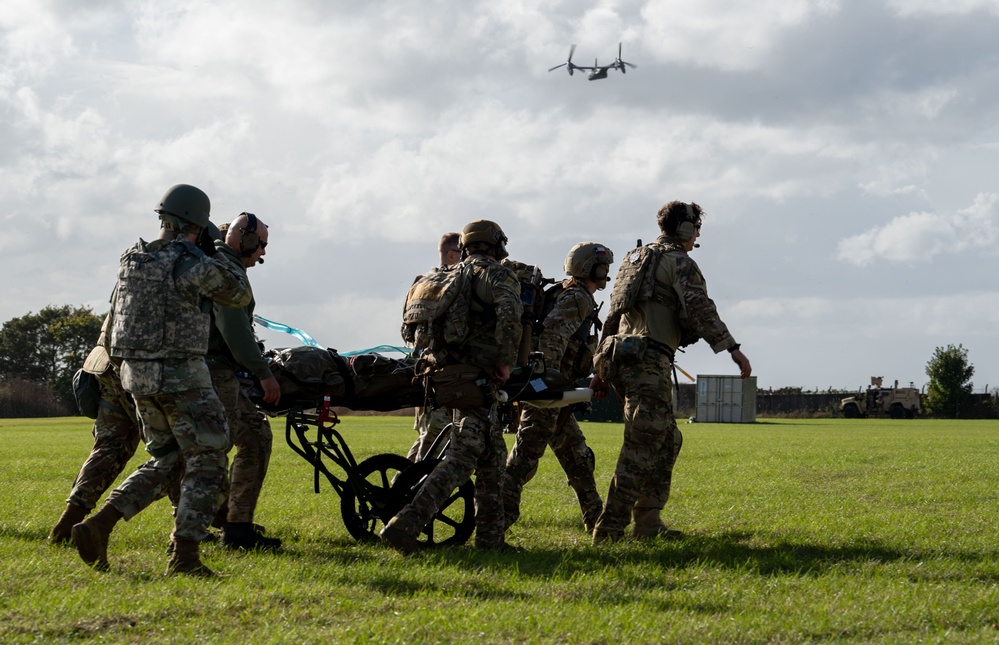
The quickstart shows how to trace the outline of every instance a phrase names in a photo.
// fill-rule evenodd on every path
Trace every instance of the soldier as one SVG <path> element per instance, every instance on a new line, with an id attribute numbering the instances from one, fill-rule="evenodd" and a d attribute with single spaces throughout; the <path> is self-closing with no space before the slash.
<path id="1" fill-rule="evenodd" d="M 216 511 L 227 464 L 226 454 L 231 446 L 223 407 L 214 390 L 204 358 L 208 346 L 211 301 L 235 307 L 246 306 L 253 296 L 243 274 L 227 263 L 208 258 L 194 243 L 207 227 L 215 228 L 209 220 L 210 202 L 206 194 L 196 187 L 179 183 L 167 191 L 156 209 L 162 223 L 158 239 L 150 243 L 141 240 L 123 253 L 111 306 L 110 355 L 121 362 L 120 375 L 123 388 L 133 396 L 150 458 L 111 493 L 100 511 L 72 528 L 72 539 L 83 561 L 99 570 L 108 570 L 107 544 L 114 525 L 122 518 L 129 519 L 167 492 L 173 482 L 181 478 L 180 502 L 176 511 L 172 536 L 173 552 L 166 571 L 208 577 L 216 574 L 199 560 L 198 548 Z"/>
<path id="2" fill-rule="evenodd" d="M 106 317 L 96 346 L 90 353 L 85 361 L 83 368 L 97 377 L 100 387 L 100 403 L 92 431 L 94 442 L 93 448 L 79 471 L 67 502 L 66 508 L 47 538 L 53 544 L 62 544 L 71 542 L 71 530 L 74 525 L 82 521 L 95 507 L 100 498 L 135 453 L 140 437 L 140 430 L 132 397 L 122 388 L 120 379 L 111 362 L 105 347 L 109 317 Z"/>
<path id="3" fill-rule="evenodd" d="M 504 508 L 507 529 L 518 520 L 523 487 L 536 473 L 538 462 L 549 444 L 564 470 L 580 504 L 585 529 L 591 534 L 603 506 L 594 479 L 594 457 L 570 408 L 537 408 L 527 405 L 522 408 L 515 444 L 508 458 L 503 482 Z M 597 337 L 591 333 L 598 322 L 594 292 L 606 286 L 613 255 L 609 248 L 597 243 L 585 242 L 573 246 L 565 260 L 565 271 L 570 278 L 563 282 L 551 310 L 545 317 L 536 348 L 543 353 L 545 366 L 559 369 L 566 378 L 573 382 L 590 376 Z"/>
<path id="4" fill-rule="evenodd" d="M 281 539 L 264 537 L 253 521 L 256 506 L 268 468 L 272 448 L 273 436 L 267 417 L 252 402 L 247 393 L 254 375 L 259 381 L 265 403 L 277 404 L 280 398 L 280 387 L 263 356 L 252 326 L 255 300 L 251 298 L 250 302 L 241 309 L 214 303 L 206 362 L 210 371 L 212 383 L 225 409 L 231 439 L 236 451 L 231 463 L 228 496 L 217 515 L 223 522 L 220 543 L 225 549 L 275 549 L 281 546 Z M 224 239 L 215 243 L 216 259 L 230 262 L 232 269 L 246 277 L 247 270 L 258 263 L 263 264 L 270 230 L 267 225 L 252 213 L 244 212 L 237 216 L 226 229 Z"/>
<path id="5" fill-rule="evenodd" d="M 446 408 L 440 407 L 433 409 L 425 407 L 417 409 L 414 426 L 418 433 L 418 437 L 406 457 L 411 461 L 416 462 L 424 458 L 436 439 L 447 425 L 451 423 L 451 414 Z M 446 271 L 461 261 L 460 234 L 456 232 L 448 232 L 441 237 L 438 247 L 440 263 L 433 271 Z"/>
<path id="6" fill-rule="evenodd" d="M 459 343 L 431 348 L 433 356 L 428 357 L 439 366 L 470 366 L 487 381 L 485 401 L 476 407 L 456 405 L 448 456 L 436 466 L 413 500 L 386 524 L 379 535 L 385 544 L 403 553 L 414 553 L 419 547 L 417 537 L 452 492 L 475 472 L 475 547 L 481 549 L 500 549 L 505 547 L 501 482 L 506 456 L 506 447 L 495 409 L 495 385 L 507 382 L 515 364 L 521 333 L 521 314 L 520 287 L 515 275 L 498 262 L 507 256 L 506 237 L 498 225 L 488 220 L 476 220 L 465 226 L 461 235 L 462 263 L 457 269 L 465 279 L 468 290 L 467 336 Z"/>
<path id="7" fill-rule="evenodd" d="M 611 384 L 624 401 L 624 441 L 602 512 L 593 533 L 594 544 L 621 539 L 628 524 L 634 518 L 633 538 L 682 537 L 682 532 L 668 529 L 659 516 L 669 497 L 672 471 L 682 441 L 671 407 L 672 384 L 670 373 L 676 349 L 704 337 L 716 354 L 727 349 L 745 379 L 751 375 L 751 364 L 719 317 L 713 301 L 708 297 L 705 282 L 697 265 L 688 255 L 697 245 L 703 213 L 698 204 L 672 201 L 662 207 L 657 217 L 661 235 L 651 244 L 633 250 L 622 263 L 614 285 L 602 342 L 595 358 L 595 373 L 591 385 L 597 398 L 606 397 Z"/>

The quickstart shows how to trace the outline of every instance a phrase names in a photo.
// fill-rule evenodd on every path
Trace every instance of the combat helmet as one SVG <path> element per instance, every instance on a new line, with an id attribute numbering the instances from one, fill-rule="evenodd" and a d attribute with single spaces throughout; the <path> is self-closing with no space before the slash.
<path id="1" fill-rule="evenodd" d="M 209 225 L 210 209 L 210 199 L 201 189 L 185 184 L 177 184 L 168 189 L 161 199 L 155 210 L 161 217 L 165 215 L 177 218 L 200 228 L 204 228 Z"/>
<path id="2" fill-rule="evenodd" d="M 590 279 L 597 283 L 599 289 L 606 287 L 609 270 L 609 266 L 613 261 L 613 253 L 607 246 L 594 242 L 582 242 L 577 244 L 569 251 L 564 264 L 566 275 L 580 279 Z"/>
<path id="3" fill-rule="evenodd" d="M 482 244 L 492 248 L 498 260 L 502 260 L 508 256 L 505 246 L 508 240 L 501 228 L 494 222 L 487 220 L 476 220 L 466 225 L 462 230 L 460 241 L 460 245 L 463 250 L 474 250 Z"/>

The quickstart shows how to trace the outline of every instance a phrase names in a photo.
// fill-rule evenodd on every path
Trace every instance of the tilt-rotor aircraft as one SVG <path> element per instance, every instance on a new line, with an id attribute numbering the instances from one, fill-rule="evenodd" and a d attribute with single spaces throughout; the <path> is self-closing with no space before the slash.
<path id="1" fill-rule="evenodd" d="M 594 66 L 579 66 L 573 63 L 572 59 L 576 46 L 575 44 L 571 45 L 567 61 L 549 69 L 550 72 L 561 67 L 566 67 L 570 77 L 576 70 L 585 71 L 589 71 L 588 80 L 597 80 L 607 78 L 609 70 L 615 69 L 625 73 L 627 67 L 635 68 L 638 66 L 622 60 L 622 44 L 619 42 L 619 51 L 618 56 L 614 62 L 604 66 L 600 66 L 595 58 Z"/>

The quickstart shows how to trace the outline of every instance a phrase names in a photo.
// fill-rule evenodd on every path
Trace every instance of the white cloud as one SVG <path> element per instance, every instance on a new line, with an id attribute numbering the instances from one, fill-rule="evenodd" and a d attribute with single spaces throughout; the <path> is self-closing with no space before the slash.
<path id="1" fill-rule="evenodd" d="M 992 193 L 976 195 L 973 205 L 952 214 L 915 212 L 895 218 L 884 225 L 874 227 L 860 234 L 843 239 L 839 243 L 837 256 L 839 260 L 861 266 L 866 266 L 879 259 L 895 262 L 930 262 L 937 254 L 958 253 L 975 248 L 989 248 L 995 244 L 999 222 L 996 206 L 999 195 Z"/>
<path id="2" fill-rule="evenodd" d="M 999 15 L 999 1 L 995 0 L 887 0 L 887 5 L 893 9 L 899 15 L 904 17 L 954 15 L 962 15 L 984 10 L 994 15 Z"/>
<path id="3" fill-rule="evenodd" d="M 810 21 L 833 15 L 839 11 L 839 0 L 763 0 L 753 3 L 742 3 L 725 0 L 650 0 L 641 11 L 648 24 L 644 40 L 645 48 L 658 55 L 662 60 L 730 71 L 741 71 L 758 69 L 766 63 L 781 34 L 794 29 Z"/>

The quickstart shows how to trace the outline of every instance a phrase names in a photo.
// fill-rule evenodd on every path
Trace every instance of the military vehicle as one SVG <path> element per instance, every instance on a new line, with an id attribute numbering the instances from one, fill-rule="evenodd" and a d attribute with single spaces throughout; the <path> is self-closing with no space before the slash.
<path id="1" fill-rule="evenodd" d="M 866 391 L 842 399 L 840 403 L 840 410 L 844 418 L 880 417 L 887 416 L 894 419 L 913 418 L 921 411 L 921 397 L 919 389 L 914 387 L 900 388 L 896 379 L 894 387 L 882 387 L 883 377 L 871 377 L 871 384 Z"/>

